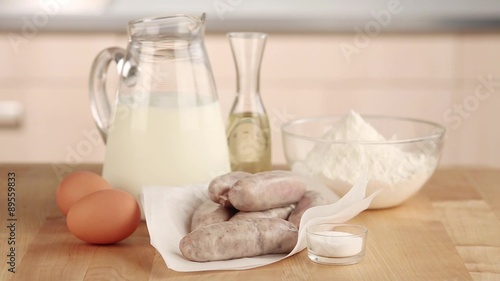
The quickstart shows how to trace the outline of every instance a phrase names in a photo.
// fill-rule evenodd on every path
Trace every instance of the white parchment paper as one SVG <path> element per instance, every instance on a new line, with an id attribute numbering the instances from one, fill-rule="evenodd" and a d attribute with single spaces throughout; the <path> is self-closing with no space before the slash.
<path id="1" fill-rule="evenodd" d="M 326 222 L 339 223 L 346 222 L 367 208 L 372 200 L 378 193 L 377 191 L 365 199 L 365 192 L 367 184 L 366 178 L 360 179 L 344 197 L 340 198 L 328 188 L 310 177 L 308 181 L 308 189 L 315 189 L 325 194 L 332 204 L 311 208 L 304 213 L 300 223 L 298 242 L 292 252 L 287 255 L 269 255 L 223 261 L 203 262 L 193 262 L 186 259 L 182 256 L 178 246 L 180 241 L 188 232 L 192 214 L 197 206 L 208 199 L 207 185 L 197 185 L 181 187 L 143 186 L 142 202 L 151 243 L 159 252 L 170 269 L 182 272 L 221 270 L 242 270 L 262 266 L 276 262 L 302 251 L 306 246 L 306 234 L 305 229 L 311 224 Z"/>

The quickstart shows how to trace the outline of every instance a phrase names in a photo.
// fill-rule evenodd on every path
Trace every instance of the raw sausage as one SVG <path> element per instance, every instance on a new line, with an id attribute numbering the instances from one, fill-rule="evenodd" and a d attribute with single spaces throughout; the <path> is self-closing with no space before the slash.
<path id="1" fill-rule="evenodd" d="M 209 184 L 208 191 L 209 197 L 213 202 L 218 203 L 226 207 L 231 207 L 227 197 L 228 192 L 235 183 L 239 180 L 243 178 L 251 175 L 250 173 L 239 171 L 233 172 L 219 176 L 213 179 Z"/>
<path id="2" fill-rule="evenodd" d="M 306 190 L 306 183 L 305 179 L 294 173 L 289 171 L 269 171 L 255 174 L 238 180 L 228 192 L 228 197 L 233 207 L 241 211 L 261 211 L 289 205 L 298 202 Z"/>
<path id="3" fill-rule="evenodd" d="M 295 247 L 298 237 L 298 230 L 289 222 L 278 218 L 270 219 L 253 219 L 232 221 L 209 225 L 188 234 L 180 241 L 179 248 L 183 256 L 191 261 L 204 262 L 209 261 L 224 260 L 270 254 L 281 254 L 288 253 Z"/>
<path id="4" fill-rule="evenodd" d="M 236 211 L 232 208 L 226 208 L 209 200 L 207 200 L 197 208 L 193 214 L 191 221 L 191 231 L 193 231 L 204 226 L 229 220 Z"/>
<path id="5" fill-rule="evenodd" d="M 246 212 L 242 211 L 238 212 L 233 216 L 230 219 L 230 221 L 245 219 L 258 218 L 278 218 L 286 220 L 287 219 L 294 208 L 294 205 L 288 205 L 290 206 L 281 207 L 267 210 L 263 211 L 253 212 Z"/>
<path id="6" fill-rule="evenodd" d="M 289 216 L 288 221 L 294 224 L 298 229 L 299 227 L 301 218 L 305 211 L 310 208 L 313 207 L 327 204 L 327 200 L 320 192 L 309 190 L 304 195 L 297 204 L 295 208 Z"/>

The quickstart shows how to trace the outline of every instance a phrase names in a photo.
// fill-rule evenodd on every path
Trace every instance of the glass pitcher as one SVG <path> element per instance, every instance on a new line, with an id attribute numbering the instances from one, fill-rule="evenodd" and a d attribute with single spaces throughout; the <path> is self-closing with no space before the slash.
<path id="1" fill-rule="evenodd" d="M 89 84 L 91 111 L 106 143 L 106 152 L 102 175 L 113 187 L 123 189 L 138 197 L 143 185 L 181 185 L 207 182 L 213 177 L 230 171 L 229 160 L 225 130 L 216 93 L 216 89 L 210 65 L 204 44 L 205 13 L 200 17 L 178 15 L 132 21 L 128 25 L 129 42 L 127 50 L 119 48 L 109 48 L 102 51 L 96 58 L 92 67 Z M 110 102 L 106 93 L 106 75 L 108 66 L 113 61 L 117 64 L 119 71 L 119 86 L 114 101 Z"/>

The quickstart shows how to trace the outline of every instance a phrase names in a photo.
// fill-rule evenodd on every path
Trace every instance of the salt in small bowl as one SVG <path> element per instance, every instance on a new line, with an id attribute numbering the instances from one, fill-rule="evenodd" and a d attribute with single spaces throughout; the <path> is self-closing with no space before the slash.
<path id="1" fill-rule="evenodd" d="M 368 229 L 360 225 L 348 224 L 322 223 L 309 226 L 306 231 L 308 253 L 308 257 L 314 262 L 322 264 L 337 265 L 347 265 L 359 263 L 363 260 L 365 253 L 367 235 Z"/>

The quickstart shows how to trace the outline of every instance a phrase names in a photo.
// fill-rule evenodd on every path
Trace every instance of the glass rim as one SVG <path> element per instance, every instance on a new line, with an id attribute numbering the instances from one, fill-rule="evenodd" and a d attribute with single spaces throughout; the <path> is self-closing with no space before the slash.
<path id="1" fill-rule="evenodd" d="M 434 128 L 436 132 L 425 136 L 413 138 L 394 140 L 387 140 L 382 142 L 378 141 L 357 141 L 353 140 L 341 141 L 330 140 L 319 137 L 315 137 L 307 136 L 291 132 L 291 127 L 295 125 L 307 123 L 312 121 L 325 120 L 343 117 L 340 115 L 325 115 L 321 116 L 312 116 L 294 119 L 286 122 L 281 127 L 282 134 L 309 141 L 336 144 L 358 144 L 375 145 L 398 144 L 404 144 L 418 142 L 426 140 L 433 140 L 436 142 L 445 135 L 446 131 L 445 127 L 437 123 L 425 120 L 413 118 L 378 115 L 362 115 L 363 118 L 374 119 L 384 119 L 396 121 L 403 121 L 429 125 Z"/>
<path id="2" fill-rule="evenodd" d="M 368 231 L 368 228 L 364 226 L 358 224 L 338 223 L 318 223 L 320 224 L 315 224 L 311 225 L 306 228 L 306 233 L 311 235 L 323 237 L 362 237 L 366 235 Z M 343 227 L 350 227 L 355 228 L 360 230 L 360 233 L 354 234 L 355 233 L 350 233 L 343 235 L 337 235 L 333 236 L 328 234 L 320 234 L 310 229 L 314 227 L 320 227 L 318 226 L 322 226 Z M 327 230 L 330 231 L 336 231 L 334 230 Z"/>
<path id="3" fill-rule="evenodd" d="M 203 14 L 199 17 L 193 16 L 188 14 L 176 13 L 178 14 L 174 14 L 162 16 L 156 16 L 148 17 L 137 19 L 132 20 L 128 22 L 128 26 L 133 26 L 138 24 L 149 23 L 153 21 L 166 20 L 166 19 L 177 18 L 183 17 L 188 18 L 194 21 L 204 22 L 206 18 L 206 13 L 201 13 Z"/>
<path id="4" fill-rule="evenodd" d="M 267 33 L 257 32 L 229 32 L 226 37 L 233 38 L 253 39 L 264 39 L 267 37 Z"/>

